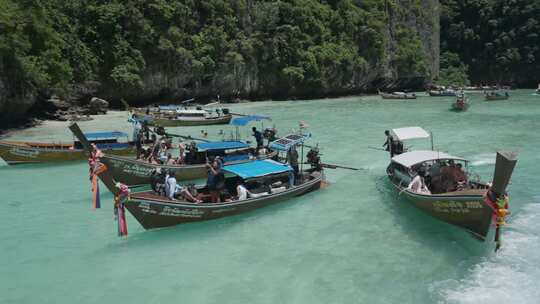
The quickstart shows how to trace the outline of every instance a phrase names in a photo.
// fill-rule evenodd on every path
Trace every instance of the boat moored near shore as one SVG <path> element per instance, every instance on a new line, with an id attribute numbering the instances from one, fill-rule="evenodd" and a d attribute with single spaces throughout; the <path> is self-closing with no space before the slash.
<path id="1" fill-rule="evenodd" d="M 11 165 L 29 163 L 53 162 L 74 161 L 87 159 L 87 155 L 80 141 L 76 141 L 69 143 L 48 143 L 24 141 L 18 141 L 0 140 L 0 157 L 7 163 Z M 97 132 L 83 134 L 90 143 L 94 143 L 99 149 L 111 155 L 130 155 L 135 153 L 134 143 L 128 140 L 128 134 L 121 132 Z M 126 139 L 122 142 L 120 139 Z"/>

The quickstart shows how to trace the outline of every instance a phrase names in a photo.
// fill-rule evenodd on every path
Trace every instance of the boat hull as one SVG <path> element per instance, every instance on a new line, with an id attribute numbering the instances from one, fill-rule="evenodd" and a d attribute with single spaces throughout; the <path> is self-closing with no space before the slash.
<path id="1" fill-rule="evenodd" d="M 206 177 L 207 173 L 205 164 L 191 165 L 167 165 L 153 164 L 126 157 L 117 157 L 109 155 L 106 155 L 99 160 L 107 166 L 107 172 L 115 182 L 120 182 L 130 187 L 136 187 L 150 184 L 151 180 L 151 175 L 154 170 L 158 168 L 169 171 L 173 171 L 176 175 L 176 179 L 181 181 L 197 179 Z"/>
<path id="2" fill-rule="evenodd" d="M 207 170 L 205 164 L 185 165 L 173 165 L 153 164 L 131 158 L 108 155 L 103 156 L 100 161 L 107 166 L 107 175 L 115 182 L 120 182 L 130 187 L 135 187 L 147 185 L 151 183 L 151 176 L 153 171 L 158 168 L 169 172 L 174 171 L 177 180 L 182 181 L 198 179 L 207 177 Z M 264 159 L 271 158 L 277 154 L 273 152 L 259 158 L 260 159 Z"/>
<path id="3" fill-rule="evenodd" d="M 0 141 L 0 157 L 7 163 L 11 165 L 30 163 L 53 162 L 76 161 L 84 160 L 88 158 L 87 153 L 82 149 L 69 149 L 69 144 L 64 145 L 64 148 L 59 148 L 63 145 L 54 145 L 58 148 L 40 148 L 28 146 L 23 142 L 12 142 Z M 103 152 L 115 155 L 129 155 L 134 154 L 134 149 L 131 145 L 130 147 L 115 149 L 104 149 Z"/>
<path id="4" fill-rule="evenodd" d="M 437 219 L 447 223 L 467 230 L 481 240 L 485 240 L 489 232 L 493 218 L 493 211 L 492 207 L 486 204 L 483 197 L 487 193 L 487 189 L 477 189 L 473 191 L 460 191 L 435 195 L 426 195 L 413 192 L 401 186 L 389 175 L 391 183 L 399 192 L 402 195 L 417 208 L 429 215 Z"/>
<path id="5" fill-rule="evenodd" d="M 418 97 L 411 95 L 405 95 L 401 96 L 389 94 L 380 94 L 380 95 L 382 98 L 383 99 L 403 100 L 417 99 L 416 98 Z"/>
<path id="6" fill-rule="evenodd" d="M 140 197 L 135 194 L 127 201 L 125 205 L 128 210 L 145 229 L 152 229 L 173 226 L 186 223 L 210 220 L 239 214 L 251 211 L 284 201 L 319 189 L 323 178 L 319 176 L 303 184 L 279 193 L 267 196 L 257 198 L 253 198 L 242 201 L 214 204 L 200 203 L 202 204 L 189 204 L 173 203 L 165 199 L 161 200 L 147 199 Z"/>
<path id="7" fill-rule="evenodd" d="M 172 127 L 185 126 L 195 126 L 212 125 L 227 124 L 232 120 L 232 115 L 228 114 L 230 115 L 226 115 L 214 118 L 196 119 L 176 119 L 158 118 L 154 118 L 147 124 L 154 126 Z"/>

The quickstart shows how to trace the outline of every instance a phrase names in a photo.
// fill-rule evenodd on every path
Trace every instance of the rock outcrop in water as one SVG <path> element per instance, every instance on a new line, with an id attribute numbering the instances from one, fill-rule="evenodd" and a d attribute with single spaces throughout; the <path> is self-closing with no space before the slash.
<path id="1" fill-rule="evenodd" d="M 137 1 L 111 1 L 104 4 L 98 1 L 51 1 L 45 4 L 6 0 L 0 7 L 6 14 L 0 16 L 0 24 L 5 26 L 7 35 L 0 43 L 0 111 L 3 121 L 31 111 L 40 113 L 51 105 L 50 96 L 57 95 L 72 106 L 87 106 L 91 96 L 98 96 L 111 101 L 112 106 L 120 106 L 120 99 L 139 105 L 160 100 L 179 100 L 194 97 L 200 100 L 211 99 L 220 94 L 221 99 L 306 98 L 343 95 L 376 90 L 418 89 L 438 74 L 439 34 L 439 3 L 435 0 L 407 0 L 367 1 L 336 0 L 323 2 L 308 0 L 269 2 L 255 0 L 235 1 L 210 0 L 145 3 Z"/>

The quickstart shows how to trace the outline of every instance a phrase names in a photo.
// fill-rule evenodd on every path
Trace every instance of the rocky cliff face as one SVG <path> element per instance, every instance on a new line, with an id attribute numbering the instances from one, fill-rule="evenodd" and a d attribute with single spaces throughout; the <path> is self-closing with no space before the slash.
<path id="1" fill-rule="evenodd" d="M 327 81 L 324 86 L 301 86 L 287 85 L 288 89 L 284 89 L 284 82 L 294 81 L 294 72 L 290 79 L 283 79 L 281 70 L 261 70 L 273 58 L 267 54 L 259 56 L 244 56 L 238 63 L 226 64 L 216 64 L 217 68 L 202 80 L 190 68 L 180 71 L 144 53 L 144 68 L 138 73 L 141 81 L 138 88 L 120 88 L 110 79 L 102 79 L 98 77 L 96 81 L 82 81 L 71 85 L 62 95 L 62 99 L 72 104 L 79 106 L 89 102 L 91 96 L 97 96 L 109 100 L 113 106 L 121 107 L 120 99 L 123 99 L 136 106 L 158 101 L 175 101 L 194 97 L 199 100 L 214 99 L 219 94 L 222 100 L 237 98 L 247 99 L 286 98 L 310 98 L 386 90 L 420 90 L 438 74 L 439 66 L 439 0 L 388 0 L 381 4 L 383 14 L 380 21 L 383 40 L 382 53 L 366 60 L 364 67 L 354 70 L 342 81 Z M 52 93 L 29 85 L 23 88 L 14 86 L 0 60 L 0 119 L 16 119 L 31 109 L 40 110 L 52 106 L 46 103 Z M 249 33 L 258 26 L 255 12 L 251 12 L 258 1 L 247 0 L 247 8 L 241 22 L 245 32 Z M 309 69 L 293 63 L 292 72 L 299 70 L 303 73 L 297 77 L 302 80 L 310 75 Z M 268 10 L 264 18 L 280 18 L 279 12 Z M 273 48 L 267 45 L 257 45 L 258 48 Z M 341 77 L 325 75 L 329 79 Z M 295 43 L 293 38 L 286 43 Z M 277 16 L 267 16 L 273 12 Z M 359 44 L 365 43 L 360 39 Z M 102 71 L 96 75 L 103 75 Z"/>

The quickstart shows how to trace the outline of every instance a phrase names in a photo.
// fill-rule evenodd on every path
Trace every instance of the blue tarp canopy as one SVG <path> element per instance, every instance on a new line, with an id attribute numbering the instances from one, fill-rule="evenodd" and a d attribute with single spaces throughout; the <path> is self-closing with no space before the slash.
<path id="1" fill-rule="evenodd" d="M 244 179 L 258 177 L 291 171 L 293 170 L 289 165 L 270 160 L 256 160 L 254 161 L 231 165 L 227 165 L 223 167 L 224 171 L 234 174 Z"/>
<path id="2" fill-rule="evenodd" d="M 231 120 L 230 123 L 231 125 L 240 126 L 244 126 L 251 122 L 252 121 L 271 120 L 271 118 L 267 116 L 253 115 L 249 115 L 247 116 L 237 117 Z"/>
<path id="3" fill-rule="evenodd" d="M 249 147 L 249 145 L 243 142 L 237 141 L 219 141 L 217 142 L 209 142 L 199 143 L 198 142 L 197 147 L 199 151 L 218 150 L 238 149 L 247 148 Z"/>
<path id="4" fill-rule="evenodd" d="M 84 133 L 85 137 L 90 141 L 95 140 L 114 139 L 115 139 L 128 136 L 126 133 L 117 131 L 112 131 L 114 132 L 102 132 Z"/>
<path id="5" fill-rule="evenodd" d="M 270 143 L 269 147 L 274 150 L 287 151 L 293 146 L 303 143 L 306 140 L 312 136 L 309 134 L 290 134 L 286 136 L 276 140 Z"/>

